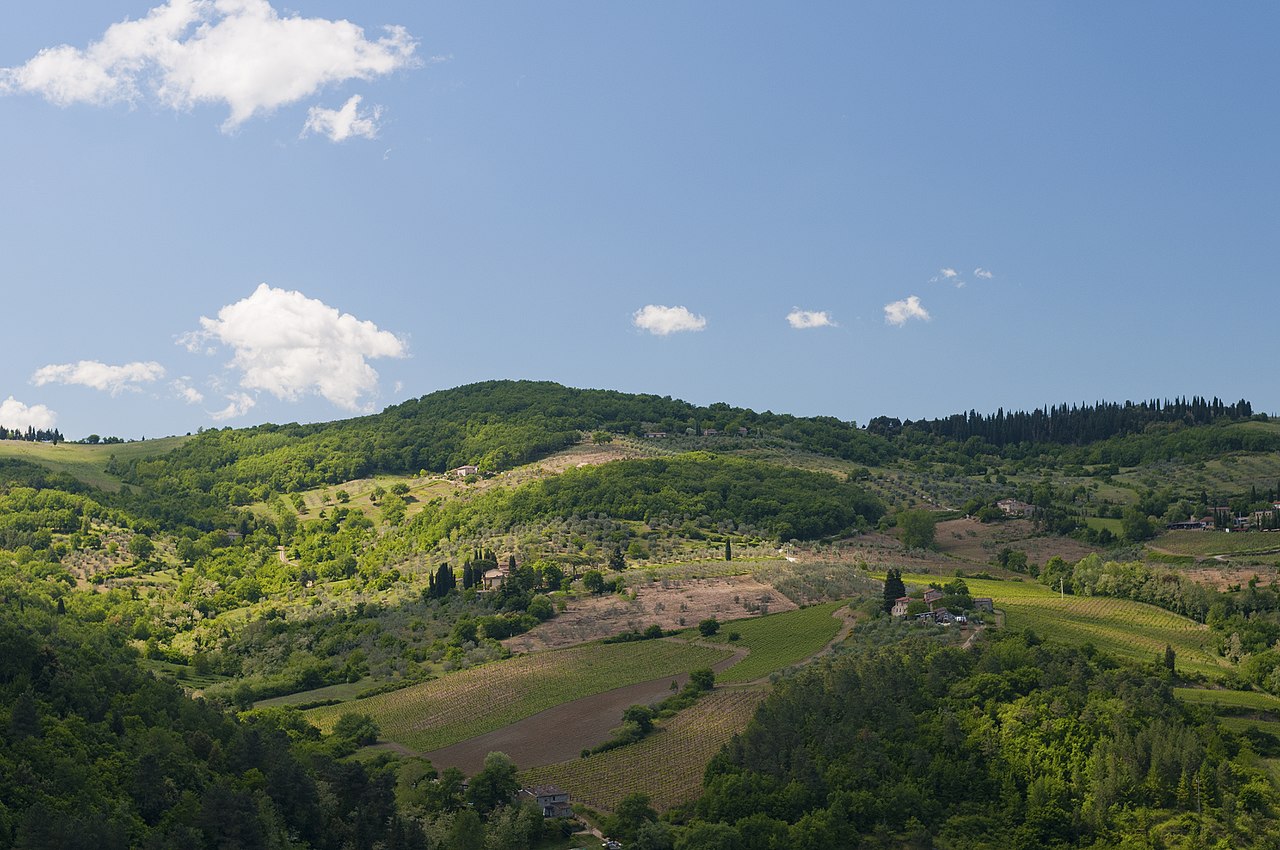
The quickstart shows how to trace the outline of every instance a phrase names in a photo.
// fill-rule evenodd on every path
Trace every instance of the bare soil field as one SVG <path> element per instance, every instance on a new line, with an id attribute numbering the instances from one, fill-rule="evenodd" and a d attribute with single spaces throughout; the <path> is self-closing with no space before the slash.
<path id="1" fill-rule="evenodd" d="M 703 619 L 715 617 L 723 621 L 791 610 L 798 606 L 773 588 L 748 576 L 725 576 L 700 579 L 666 579 L 634 586 L 635 600 L 614 595 L 576 599 L 569 602 L 567 610 L 529 632 L 502 642 L 514 652 L 532 652 L 569 646 L 631 630 L 643 630 L 654 623 L 667 630 L 695 625 Z"/>
<path id="2" fill-rule="evenodd" d="M 1273 565 L 1240 565 L 1230 562 L 1208 561 L 1198 563 L 1193 567 L 1183 567 L 1179 571 L 1195 582 L 1220 591 L 1225 590 L 1230 586 L 1243 586 L 1256 576 L 1261 584 L 1268 585 L 1280 577 L 1280 571 Z"/>

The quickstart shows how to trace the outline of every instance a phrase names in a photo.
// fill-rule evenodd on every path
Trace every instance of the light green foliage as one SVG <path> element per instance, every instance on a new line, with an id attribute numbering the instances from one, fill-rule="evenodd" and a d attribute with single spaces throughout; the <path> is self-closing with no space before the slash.
<path id="1" fill-rule="evenodd" d="M 897 516 L 897 524 L 900 530 L 900 537 L 904 546 L 908 548 L 931 548 L 934 543 L 936 520 L 932 512 L 924 510 L 901 511 Z"/>

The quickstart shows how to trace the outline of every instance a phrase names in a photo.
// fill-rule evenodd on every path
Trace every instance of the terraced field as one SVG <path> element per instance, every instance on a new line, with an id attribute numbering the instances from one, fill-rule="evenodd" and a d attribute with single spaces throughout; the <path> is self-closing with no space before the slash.
<path id="1" fill-rule="evenodd" d="M 572 799 L 601 810 L 612 811 L 627 794 L 640 791 L 650 794 L 653 807 L 661 812 L 697 798 L 701 791 L 703 774 L 707 763 L 731 737 L 745 727 L 765 693 L 763 689 L 718 689 L 662 725 L 641 742 L 587 758 L 536 768 L 521 774 L 522 781 L 532 784 L 557 784 L 569 791 Z"/>
<path id="2" fill-rule="evenodd" d="M 432 681 L 344 705 L 322 707 L 306 712 L 310 720 L 327 732 L 344 712 L 358 712 L 372 715 L 386 739 L 426 753 L 502 727 L 562 703 L 633 684 L 709 667 L 729 656 L 730 651 L 667 640 L 611 645 L 587 644 L 567 649 L 526 655 L 454 673 Z"/>
<path id="3" fill-rule="evenodd" d="M 748 649 L 750 654 L 717 677 L 717 681 L 727 683 L 750 682 L 800 662 L 824 648 L 838 633 L 842 622 L 834 615 L 845 604 L 836 601 L 754 619 L 734 621 L 722 624 L 720 632 L 710 640 Z M 730 632 L 740 633 L 740 639 L 732 644 L 727 641 Z"/>
<path id="4" fill-rule="evenodd" d="M 998 581 L 965 579 L 972 595 L 993 597 L 996 608 L 1005 611 L 1005 627 L 1019 629 L 1030 628 L 1041 636 L 1079 645 L 1088 643 L 1105 652 L 1139 661 L 1152 661 L 1169 645 L 1175 649 L 1179 670 L 1215 675 L 1230 669 L 1230 663 L 1216 654 L 1214 639 L 1208 627 L 1151 605 L 1106 597 L 1061 596 L 1052 589 L 1031 581 Z M 924 575 L 903 575 L 906 584 L 925 585 L 939 577 Z"/>

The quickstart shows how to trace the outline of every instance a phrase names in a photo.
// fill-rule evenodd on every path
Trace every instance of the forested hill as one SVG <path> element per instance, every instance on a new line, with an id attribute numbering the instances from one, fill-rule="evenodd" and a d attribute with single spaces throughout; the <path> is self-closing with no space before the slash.
<path id="1" fill-rule="evenodd" d="M 1090 405 L 1059 405 L 1027 411 L 1004 411 L 1002 407 L 995 414 L 983 415 L 973 410 L 943 418 L 913 422 L 878 416 L 868 424 L 868 432 L 888 437 L 911 431 L 923 432 L 952 440 L 964 441 L 975 437 L 993 446 L 1003 446 L 1020 443 L 1047 443 L 1080 446 L 1122 436 L 1141 433 L 1154 424 L 1169 424 L 1191 426 L 1246 420 L 1253 416 L 1252 404 L 1243 399 L 1230 405 L 1217 398 L 1192 397 L 1173 400 L 1114 403 L 1100 402 Z"/>
<path id="2" fill-rule="evenodd" d="M 493 472 L 535 460 L 577 442 L 584 432 L 603 431 L 638 435 L 654 431 L 700 434 L 707 430 L 735 434 L 743 427 L 752 435 L 776 438 L 813 452 L 871 465 L 894 456 L 888 441 L 833 417 L 804 418 L 714 404 L 702 407 L 667 397 L 565 387 L 551 382 L 493 381 L 437 392 L 366 417 L 320 424 L 263 425 L 248 429 L 207 431 L 167 455 L 115 464 L 110 471 L 153 492 L 211 492 L 232 503 L 245 503 L 266 491 L 289 492 L 355 479 L 377 472 L 397 473 L 438 472 L 471 463 Z"/>

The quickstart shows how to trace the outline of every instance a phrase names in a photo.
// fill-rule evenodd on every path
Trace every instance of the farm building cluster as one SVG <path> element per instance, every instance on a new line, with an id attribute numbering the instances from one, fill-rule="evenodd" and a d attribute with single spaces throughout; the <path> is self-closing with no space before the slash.
<path id="1" fill-rule="evenodd" d="M 967 625 L 969 621 L 965 614 L 954 614 L 940 604 L 946 595 L 941 590 L 931 588 L 926 591 L 921 599 L 905 596 L 896 598 L 891 609 L 892 616 L 900 618 L 908 617 L 911 603 L 922 601 L 928 610 L 916 613 L 913 618 L 920 622 L 931 622 L 943 625 Z M 988 613 L 994 610 L 993 598 L 988 597 L 974 597 L 972 601 L 974 609 Z"/>

